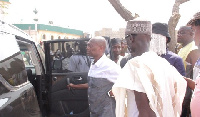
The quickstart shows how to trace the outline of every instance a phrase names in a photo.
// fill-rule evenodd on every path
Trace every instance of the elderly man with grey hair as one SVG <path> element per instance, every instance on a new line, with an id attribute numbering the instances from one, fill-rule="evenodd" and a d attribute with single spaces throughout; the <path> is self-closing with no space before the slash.
<path id="1" fill-rule="evenodd" d="M 87 54 L 92 57 L 94 58 L 94 60 L 91 65 L 89 70 L 88 77 L 88 82 L 87 84 L 83 84 L 77 85 L 70 84 L 69 87 L 74 88 L 80 89 L 83 88 L 88 88 L 88 98 L 90 113 L 90 117 L 115 117 L 115 100 L 112 96 L 112 94 L 111 90 L 113 85 L 119 76 L 121 70 L 120 66 L 115 63 L 115 62 L 111 60 L 104 54 L 106 46 L 106 40 L 102 37 L 98 36 L 90 39 L 87 45 Z"/>
<path id="2" fill-rule="evenodd" d="M 149 50 L 150 46 L 152 26 L 150 21 L 144 20 L 138 18 L 127 22 L 127 26 L 125 31 L 127 43 L 131 53 L 134 53 L 135 57 L 129 60 L 126 64 L 122 69 L 120 76 L 114 85 L 112 90 L 115 96 L 116 102 L 116 117 L 124 117 L 125 98 L 127 94 L 127 111 L 128 117 L 172 117 L 178 117 L 181 113 L 182 103 L 186 89 L 186 82 L 183 77 L 169 62 L 159 56 L 154 52 Z"/>

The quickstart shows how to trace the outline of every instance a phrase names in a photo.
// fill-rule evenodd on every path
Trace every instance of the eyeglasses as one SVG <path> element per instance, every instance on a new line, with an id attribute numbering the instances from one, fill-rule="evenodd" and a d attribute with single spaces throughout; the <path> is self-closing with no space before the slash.
<path id="1" fill-rule="evenodd" d="M 183 35 L 187 33 L 185 32 L 181 31 L 177 33 L 179 35 Z"/>
<path id="2" fill-rule="evenodd" d="M 125 38 L 126 39 L 131 35 L 126 35 Z"/>
<path id="3" fill-rule="evenodd" d="M 136 34 L 129 34 L 125 36 L 125 39 L 128 40 L 131 35 L 131 38 L 134 38 L 138 35 Z"/>

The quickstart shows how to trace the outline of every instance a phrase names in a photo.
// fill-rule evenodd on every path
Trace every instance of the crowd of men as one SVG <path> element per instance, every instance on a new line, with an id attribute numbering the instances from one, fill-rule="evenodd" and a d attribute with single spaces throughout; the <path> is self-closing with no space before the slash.
<path id="1" fill-rule="evenodd" d="M 88 98 L 90 113 L 90 117 L 122 117 L 126 116 L 131 117 L 188 117 L 200 117 L 200 78 L 199 74 L 200 66 L 200 52 L 199 48 L 200 30 L 200 11 L 193 16 L 186 26 L 182 26 L 178 31 L 177 38 L 178 43 L 182 44 L 182 47 L 178 53 L 174 53 L 168 50 L 167 46 L 171 39 L 169 33 L 167 24 L 158 22 L 153 24 L 147 19 L 138 18 L 128 21 L 127 24 L 125 34 L 125 39 L 119 39 L 117 38 L 111 39 L 111 47 L 109 55 L 105 55 L 106 43 L 107 43 L 104 37 L 95 37 L 90 39 L 87 45 L 87 55 L 93 57 L 94 60 L 91 63 L 88 74 L 88 83 L 79 85 L 69 84 L 69 88 L 88 88 Z M 125 53 L 128 47 L 129 54 Z"/>

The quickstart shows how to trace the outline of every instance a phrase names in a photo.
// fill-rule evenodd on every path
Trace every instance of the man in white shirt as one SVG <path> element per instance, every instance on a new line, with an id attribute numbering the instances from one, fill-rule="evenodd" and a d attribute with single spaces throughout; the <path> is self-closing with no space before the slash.
<path id="1" fill-rule="evenodd" d="M 70 84 L 69 87 L 74 88 L 80 88 L 78 89 L 84 88 L 88 88 L 88 98 L 90 113 L 90 117 L 115 117 L 115 99 L 111 96 L 109 96 L 113 94 L 110 91 L 113 85 L 119 76 L 121 70 L 120 66 L 115 63 L 115 62 L 111 60 L 104 54 L 106 46 L 106 40 L 102 37 L 95 37 L 90 39 L 87 45 L 87 54 L 95 59 L 93 61 L 89 70 L 88 77 L 88 82 L 87 84 L 83 84 L 77 85 Z"/>

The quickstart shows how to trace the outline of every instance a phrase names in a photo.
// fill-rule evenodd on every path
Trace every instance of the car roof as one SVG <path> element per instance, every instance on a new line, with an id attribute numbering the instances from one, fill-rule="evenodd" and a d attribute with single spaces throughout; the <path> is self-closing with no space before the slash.
<path id="1" fill-rule="evenodd" d="M 20 37 L 27 39 L 27 40 L 35 42 L 33 39 L 33 38 L 23 31 L 15 26 L 11 24 L 7 24 L 6 22 L 0 20 L 0 32 L 1 32 L 14 35 Z"/>

